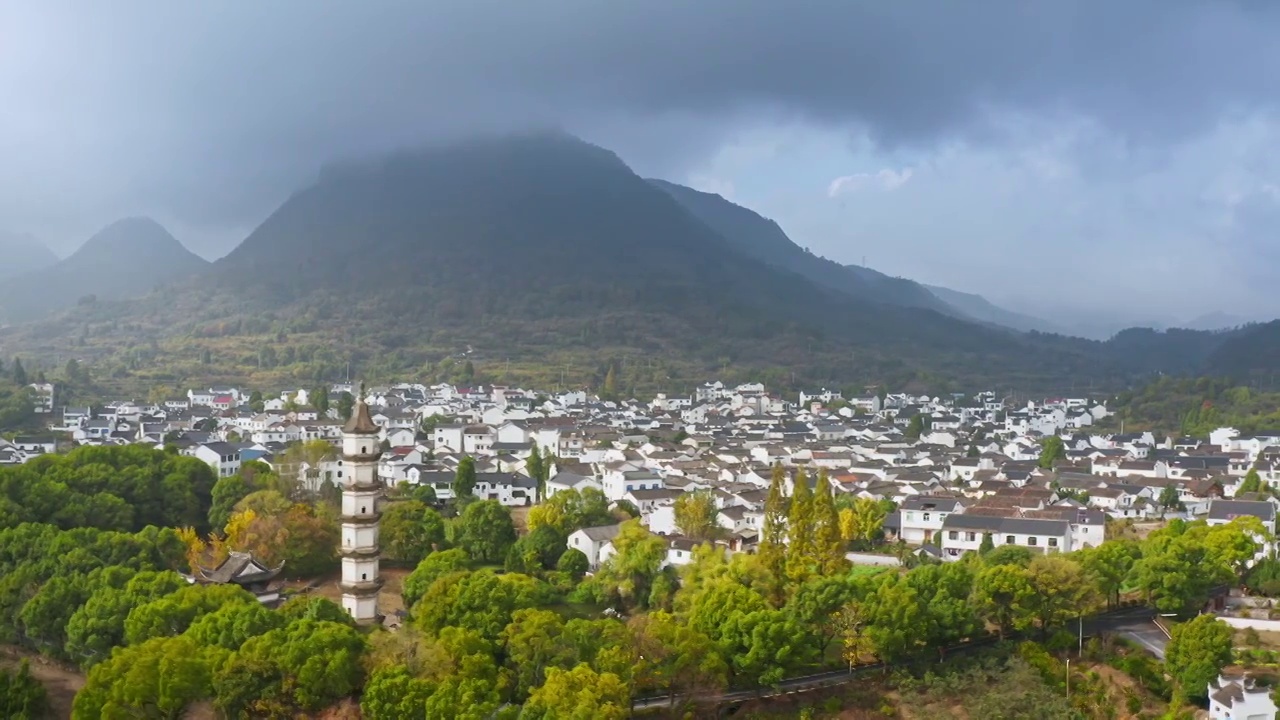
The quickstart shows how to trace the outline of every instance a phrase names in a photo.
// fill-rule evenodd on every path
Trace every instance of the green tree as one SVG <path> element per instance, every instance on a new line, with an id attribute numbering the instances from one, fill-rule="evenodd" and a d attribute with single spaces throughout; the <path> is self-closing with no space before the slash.
<path id="1" fill-rule="evenodd" d="M 380 527 L 380 541 L 384 558 L 392 562 L 408 564 L 416 567 L 431 552 L 443 548 L 446 534 L 444 521 L 438 513 L 423 503 L 415 500 L 389 503 L 383 511 Z"/>
<path id="2" fill-rule="evenodd" d="M 343 420 L 349 420 L 354 411 L 355 403 L 355 399 L 351 393 L 347 391 L 343 391 L 338 397 L 337 408 L 339 415 Z"/>
<path id="3" fill-rule="evenodd" d="M 42 683 L 31 675 L 28 661 L 24 658 L 16 671 L 0 670 L 0 716 L 20 720 L 46 717 L 49 712 L 49 706 L 47 693 Z"/>
<path id="4" fill-rule="evenodd" d="M 402 593 L 406 608 L 412 608 L 436 580 L 446 575 L 467 569 L 471 559 L 463 549 L 450 549 L 432 553 L 420 562 L 413 572 L 408 575 L 403 584 Z"/>
<path id="5" fill-rule="evenodd" d="M 184 634 L 202 646 L 217 646 L 231 651 L 238 650 L 249 638 L 261 635 L 284 626 L 287 620 L 283 614 L 270 610 L 257 600 L 246 603 L 232 603 L 216 609 L 199 617 L 191 623 Z"/>
<path id="6" fill-rule="evenodd" d="M 807 579 L 815 570 L 815 511 L 812 492 L 804 469 L 799 469 L 795 476 L 787 520 L 786 577 L 791 583 L 798 584 Z"/>
<path id="7" fill-rule="evenodd" d="M 1190 621 L 1175 625 L 1171 631 L 1171 637 L 1166 650 L 1166 668 L 1180 688 L 1190 697 L 1203 699 L 1206 695 L 1209 682 L 1217 678 L 1221 669 L 1231 663 L 1233 636 L 1231 628 L 1212 615 L 1201 615 Z"/>
<path id="8" fill-rule="evenodd" d="M 604 562 L 591 580 L 606 601 L 622 603 L 628 607 L 648 607 L 650 603 L 650 594 L 666 558 L 667 544 L 662 538 L 651 534 L 637 519 L 623 522 L 613 540 L 615 553 Z"/>
<path id="9" fill-rule="evenodd" d="M 360 706 L 363 717 L 369 720 L 427 720 L 426 703 L 436 688 L 434 683 L 414 676 L 403 665 L 375 669 L 361 692 Z"/>
<path id="10" fill-rule="evenodd" d="M 213 693 L 212 679 L 215 669 L 230 652 L 221 648 L 200 646 L 188 637 L 157 637 L 139 645 L 115 649 L 107 661 L 97 664 L 89 673 L 84 688 L 76 695 L 72 717 L 78 719 L 172 718 L 181 717 L 185 709 L 194 702 L 211 697 Z"/>
<path id="11" fill-rule="evenodd" d="M 867 600 L 870 618 L 865 632 L 877 656 L 885 663 L 896 663 L 913 658 L 920 652 L 927 638 L 928 626 L 923 605 L 916 589 L 902 577 L 886 576 Z"/>
<path id="12" fill-rule="evenodd" d="M 64 376 L 67 382 L 73 384 L 77 384 L 82 383 L 85 379 L 82 369 L 78 361 L 74 358 L 70 358 L 65 365 L 64 370 Z"/>
<path id="13" fill-rule="evenodd" d="M 1013 564 L 1000 564 L 984 568 L 977 575 L 974 582 L 974 600 L 981 616 L 998 627 L 1001 638 L 1011 631 L 1027 627 L 1033 616 L 1035 591 L 1026 568 Z"/>
<path id="14" fill-rule="evenodd" d="M 241 474 L 237 474 L 219 478 L 212 488 L 211 497 L 211 504 L 208 517 L 210 528 L 219 531 L 225 527 L 236 507 L 242 500 L 259 488 L 252 484 Z"/>
<path id="15" fill-rule="evenodd" d="M 840 536 L 845 542 L 856 542 L 865 546 L 871 544 L 874 539 L 880 535 L 887 512 L 883 504 L 869 498 L 855 498 L 850 505 L 839 509 L 838 517 Z"/>
<path id="16" fill-rule="evenodd" d="M 776 686 L 782 679 L 808 665 L 816 659 L 816 647 L 811 635 L 791 614 L 775 609 L 764 609 L 751 612 L 736 611 L 729 619 L 724 646 L 730 648 L 728 654 L 734 674 L 761 686 Z"/>
<path id="17" fill-rule="evenodd" d="M 774 579 L 774 589 L 772 593 L 777 601 L 781 583 L 785 578 L 786 556 L 786 532 L 787 502 L 783 488 L 785 473 L 781 463 L 775 463 L 765 504 L 763 527 L 760 539 L 758 553 L 763 566 L 769 571 Z"/>
<path id="18" fill-rule="evenodd" d="M 552 668 L 569 669 L 577 663 L 576 649 L 565 641 L 565 623 L 559 615 L 551 611 L 538 609 L 524 609 L 515 612 L 501 636 L 501 643 L 515 669 L 518 697 L 525 697 L 535 688 L 543 684 L 548 670 Z"/>
<path id="19" fill-rule="evenodd" d="M 581 578 L 589 569 L 589 560 L 583 552 L 577 549 L 570 548 L 560 555 L 555 568 L 559 571 L 567 573 L 576 579 Z"/>
<path id="20" fill-rule="evenodd" d="M 982 626 L 971 602 L 974 574 L 969 563 L 950 563 L 943 565 L 924 565 L 912 570 L 906 577 L 907 584 L 915 590 L 923 618 L 925 644 L 940 650 L 976 634 Z"/>
<path id="21" fill-rule="evenodd" d="M 849 565 L 845 555 L 845 544 L 841 534 L 840 520 L 835 504 L 831 485 L 824 469 L 820 473 L 813 501 L 814 531 L 813 546 L 819 572 L 826 575 L 832 575 L 842 571 Z"/>
<path id="22" fill-rule="evenodd" d="M 361 660 L 367 646 L 363 635 L 349 625 L 303 618 L 286 626 L 249 639 L 216 673 L 213 680 L 217 705 L 226 714 L 236 716 L 255 714 L 259 701 L 265 700 L 296 712 L 313 714 L 339 699 L 354 694 L 363 683 L 364 673 Z"/>
<path id="23" fill-rule="evenodd" d="M 1167 485 L 1162 490 L 1157 500 L 1157 504 L 1162 508 L 1162 517 L 1170 510 L 1177 510 L 1181 511 L 1184 507 L 1177 489 L 1174 485 Z"/>
<path id="24" fill-rule="evenodd" d="M 17 356 L 13 360 L 10 370 L 11 376 L 15 384 L 21 386 L 27 385 L 29 379 L 21 361 Z"/>
<path id="25" fill-rule="evenodd" d="M 265 402 L 262 394 L 258 389 L 251 392 L 249 399 L 249 405 L 252 410 L 257 413 L 262 413 L 265 408 Z"/>
<path id="26" fill-rule="evenodd" d="M 631 691 L 626 682 L 613 673 L 598 673 L 585 664 L 580 664 L 568 671 L 551 667 L 547 672 L 546 682 L 532 693 L 520 716 L 532 720 L 621 720 L 631 716 Z"/>
<path id="27" fill-rule="evenodd" d="M 1092 548 L 1087 548 L 1079 553 L 1080 563 L 1098 591 L 1104 598 L 1109 609 L 1119 604 L 1120 594 L 1138 556 L 1138 547 L 1132 542 L 1113 540 Z"/>
<path id="28" fill-rule="evenodd" d="M 616 520 L 609 510 L 609 501 L 599 489 L 587 487 L 580 491 L 571 489 L 558 492 L 530 509 L 527 519 L 528 526 L 531 531 L 543 526 L 552 526 L 567 536 L 580 528 L 615 524 Z"/>
<path id="29" fill-rule="evenodd" d="M 718 511 L 714 495 L 706 490 L 681 493 L 676 499 L 674 509 L 675 524 L 684 536 L 696 541 L 712 540 L 721 534 L 717 519 Z"/>
<path id="30" fill-rule="evenodd" d="M 985 557 L 995 550 L 994 539 L 992 533 L 986 532 L 983 536 L 978 552 L 980 556 Z"/>
<path id="31" fill-rule="evenodd" d="M 718 647 L 705 634 L 695 630 L 669 613 L 659 611 L 635 616 L 629 621 L 627 628 L 634 654 L 632 661 L 633 682 L 637 690 L 671 695 L 677 698 L 690 698 L 697 694 L 718 691 L 727 686 L 729 669 Z"/>
<path id="32" fill-rule="evenodd" d="M 312 390 L 309 395 L 310 404 L 323 416 L 328 413 L 331 406 L 329 390 L 326 386 L 322 385 Z"/>
<path id="33" fill-rule="evenodd" d="M 488 500 L 469 504 L 457 521 L 455 531 L 457 545 L 464 550 L 476 561 L 486 563 L 500 562 L 505 556 L 508 550 L 516 542 L 516 533 L 509 510 L 496 500 Z"/>
<path id="34" fill-rule="evenodd" d="M 1061 438 L 1056 435 L 1052 435 L 1045 438 L 1041 443 L 1041 452 L 1038 463 L 1040 468 L 1047 469 L 1052 469 L 1056 462 L 1066 459 L 1067 455 L 1065 446 Z"/>
<path id="35" fill-rule="evenodd" d="M 617 377 L 615 365 L 610 364 L 606 373 L 603 385 L 603 394 L 606 399 L 615 399 L 617 395 Z"/>
<path id="36" fill-rule="evenodd" d="M 1257 493 L 1263 491 L 1263 485 L 1260 477 L 1255 468 L 1251 468 L 1248 472 L 1236 491 L 1237 496 L 1247 493 Z"/>
<path id="37" fill-rule="evenodd" d="M 836 614 L 856 599 L 864 595 L 867 589 L 846 575 L 819 576 L 800 586 L 785 608 L 816 634 L 819 641 L 819 654 L 824 655 L 839 631 L 839 627 L 835 624 Z"/>
<path id="38" fill-rule="evenodd" d="M 477 480 L 474 457 L 464 456 L 458 465 L 452 485 L 453 495 L 456 504 L 473 497 L 474 490 Z"/>
<path id="39" fill-rule="evenodd" d="M 237 585 L 192 585 L 152 601 L 133 608 L 126 618 L 124 625 L 126 643 L 130 645 L 139 644 L 151 638 L 175 636 L 184 633 L 196 619 L 219 609 L 236 605 L 260 604 L 253 595 Z"/>
<path id="40" fill-rule="evenodd" d="M 211 490 L 217 479 L 209 465 L 199 460 L 138 445 L 102 447 L 84 446 L 63 455 L 43 455 L 25 464 L 0 470 L 6 500 L 0 507 L 0 515 L 13 518 L 12 523 L 23 522 L 49 523 L 64 528 L 85 527 L 136 532 L 150 525 L 169 528 L 190 526 L 206 531 Z"/>
<path id="41" fill-rule="evenodd" d="M 1030 606 L 1042 629 L 1046 631 L 1063 623 L 1068 619 L 1083 615 L 1090 609 L 1096 598 L 1094 587 L 1080 563 L 1058 554 L 1036 556 L 1027 568 L 1027 578 L 1033 591 Z"/>
<path id="42" fill-rule="evenodd" d="M 64 653 L 67 626 L 72 615 L 90 598 L 102 579 L 105 571 L 99 571 L 89 575 L 78 573 L 55 576 L 46 581 L 21 608 L 19 623 L 23 633 L 41 652 L 63 660 L 74 660 Z M 124 568 L 116 567 L 114 571 L 127 575 L 129 571 Z"/>
<path id="43" fill-rule="evenodd" d="M 549 588 L 524 575 L 509 573 L 499 576 L 487 570 L 458 572 L 436 579 L 413 609 L 413 618 L 418 627 L 428 633 L 438 634 L 447 626 L 475 631 L 487 641 L 497 641 L 517 610 L 533 607 L 550 600 Z"/>
<path id="44" fill-rule="evenodd" d="M 1210 528 L 1202 521 L 1190 523 L 1178 519 L 1150 535 L 1142 545 L 1141 557 L 1135 562 L 1130 577 L 1135 586 L 1146 593 L 1148 601 L 1161 611 L 1190 615 L 1208 599 L 1208 592 L 1213 585 L 1237 582 L 1258 552 L 1259 542 L 1270 537 L 1257 518 L 1244 517 L 1227 524 Z"/>
<path id="45" fill-rule="evenodd" d="M 550 526 L 540 526 L 515 542 L 507 554 L 507 569 L 519 572 L 535 573 L 555 568 L 560 558 L 567 551 L 566 537 L 556 529 Z"/>
<path id="46" fill-rule="evenodd" d="M 540 503 L 546 500 L 546 483 L 549 479 L 553 456 L 544 457 L 536 441 L 531 444 L 530 456 L 526 464 L 530 478 L 537 482 L 536 501 Z"/>
<path id="47" fill-rule="evenodd" d="M 107 658 L 114 647 L 125 645 L 125 621 L 131 610 L 138 606 L 187 586 L 186 582 L 174 572 L 142 572 L 130 577 L 122 584 L 109 584 L 97 590 L 69 619 L 67 629 L 67 653 L 83 666 L 88 667 Z"/>
<path id="48" fill-rule="evenodd" d="M 769 609 L 769 602 L 760 592 L 726 575 L 706 579 L 700 582 L 687 576 L 675 606 L 692 629 L 702 633 L 724 648 L 726 657 L 731 657 L 733 652 L 730 620 L 737 614 Z"/>
<path id="49" fill-rule="evenodd" d="M 923 414 L 916 414 L 909 419 L 905 434 L 906 436 L 913 439 L 917 439 L 928 430 L 927 417 Z"/>
<path id="50" fill-rule="evenodd" d="M 1015 565 L 1026 568 L 1037 554 L 1027 547 L 1009 544 L 1005 544 L 994 548 L 983 558 L 984 564 L 989 566 L 1002 565 Z"/>

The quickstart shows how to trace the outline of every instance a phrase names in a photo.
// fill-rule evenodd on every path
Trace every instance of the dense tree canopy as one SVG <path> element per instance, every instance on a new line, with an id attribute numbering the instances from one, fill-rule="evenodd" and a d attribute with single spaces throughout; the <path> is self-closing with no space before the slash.
<path id="1" fill-rule="evenodd" d="M 529 530 L 534 530 L 542 526 L 551 526 L 566 536 L 581 528 L 613 524 L 615 520 L 609 509 L 609 501 L 599 489 L 587 487 L 580 491 L 572 489 L 558 492 L 543 502 L 531 508 L 528 517 Z"/>
<path id="2" fill-rule="evenodd" d="M 47 693 L 42 684 L 31 675 L 28 661 L 24 659 L 16 671 L 0 670 L 0 716 L 8 718 L 38 718 L 45 717 L 49 710 Z"/>
<path id="3" fill-rule="evenodd" d="M 836 502 L 822 478 L 813 494 L 801 473 L 789 504 L 781 471 L 766 501 L 761 552 L 729 554 L 711 542 L 697 545 L 687 566 L 672 567 L 669 542 L 634 520 L 622 523 L 600 568 L 584 581 L 588 558 L 565 544 L 574 528 L 614 522 L 598 491 L 560 493 L 529 513 L 529 531 L 518 537 L 508 510 L 495 501 L 471 501 L 457 519 L 446 521 L 422 502 L 402 499 L 386 507 L 382 538 L 388 557 L 415 567 L 402 584 L 408 619 L 397 633 L 358 629 L 344 609 L 316 595 L 300 594 L 272 610 L 236 586 L 191 585 L 175 571 L 185 571 L 184 538 L 201 540 L 190 525 L 226 512 L 225 534 L 209 546 L 247 549 L 266 560 L 320 573 L 333 567 L 338 525 L 329 506 L 301 503 L 254 476 L 218 481 L 162 452 L 115 456 L 79 452 L 28 466 L 44 469 L 30 478 L 74 502 L 93 500 L 122 514 L 98 518 L 100 527 L 59 528 L 68 519 L 26 492 L 14 492 L 9 471 L 0 471 L 6 510 L 30 503 L 51 522 L 0 525 L 0 639 L 82 666 L 89 675 L 73 709 L 77 718 L 177 717 L 203 702 L 231 717 L 321 716 L 340 700 L 357 697 L 368 718 L 503 717 L 607 718 L 628 716 L 632 697 L 670 693 L 675 706 L 700 693 L 768 685 L 845 662 L 914 663 L 991 630 L 1005 635 L 1025 629 L 1047 637 L 1079 616 L 1119 602 L 1123 591 L 1142 596 L 1161 611 L 1193 616 L 1215 584 L 1278 576 L 1268 563 L 1255 564 L 1265 531 L 1256 519 L 1242 518 L 1221 526 L 1177 520 L 1141 541 L 1115 541 L 1071 554 L 1041 554 L 1025 547 L 1003 546 L 953 562 L 869 573 L 848 571 L 843 555 L 845 542 L 872 542 L 886 507 L 856 500 Z M 1169 649 L 1168 672 L 1193 696 L 1231 653 L 1230 632 L 1209 618 L 1179 625 Z M 703 498 L 694 492 L 681 511 L 682 520 L 714 521 L 714 504 L 689 512 Z M 203 494 L 169 487 L 178 477 L 205 482 Z M 136 528 L 140 515 L 168 525 Z"/>
<path id="4" fill-rule="evenodd" d="M 1188 622 L 1175 625 L 1171 632 L 1171 638 L 1166 650 L 1166 663 L 1170 673 L 1188 696 L 1204 698 L 1207 693 L 1208 683 L 1217 677 L 1221 669 L 1231 663 L 1233 636 L 1231 628 L 1211 615 L 1201 615 Z"/>
<path id="5" fill-rule="evenodd" d="M 439 513 L 416 499 L 389 503 L 383 510 L 380 526 L 380 542 L 385 560 L 415 566 L 432 552 L 444 548 L 446 532 L 445 524 Z"/>
<path id="6" fill-rule="evenodd" d="M 0 433 L 4 433 L 27 429 L 35 424 L 34 399 L 30 390 L 23 385 L 10 381 L 0 375 Z"/>
<path id="7" fill-rule="evenodd" d="M 49 523 L 65 529 L 82 527 L 135 532 L 149 525 L 164 527 L 194 526 L 198 529 L 207 529 L 212 490 L 217 478 L 208 465 L 199 460 L 135 445 L 127 446 L 80 447 L 65 455 L 43 455 L 25 464 L 0 469 L 0 527 L 9 527 L 24 522 Z"/>
<path id="8" fill-rule="evenodd" d="M 478 561 L 487 563 L 498 562 L 504 559 L 508 550 L 516 542 L 516 533 L 509 510 L 496 500 L 487 500 L 469 504 L 458 519 L 456 525 L 456 544 Z"/>

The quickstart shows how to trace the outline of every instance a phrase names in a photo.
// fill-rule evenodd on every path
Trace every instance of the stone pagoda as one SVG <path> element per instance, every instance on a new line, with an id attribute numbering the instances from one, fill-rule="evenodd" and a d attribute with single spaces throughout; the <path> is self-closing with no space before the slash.
<path id="1" fill-rule="evenodd" d="M 371 420 L 362 385 L 358 401 L 350 419 L 343 428 L 342 498 L 341 537 L 342 576 L 341 585 L 343 607 L 359 624 L 379 623 L 378 595 L 383 583 L 379 567 L 379 500 L 382 494 L 382 486 L 377 473 L 377 463 L 380 456 L 380 428 Z"/>

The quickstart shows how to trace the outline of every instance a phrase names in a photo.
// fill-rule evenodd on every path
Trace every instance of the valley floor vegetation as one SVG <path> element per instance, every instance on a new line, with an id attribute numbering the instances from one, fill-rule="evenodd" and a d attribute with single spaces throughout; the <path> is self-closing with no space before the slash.
<path id="1" fill-rule="evenodd" d="M 338 703 L 357 702 L 367 718 L 623 718 L 637 698 L 667 696 L 670 706 L 687 709 L 725 689 L 771 687 L 789 677 L 876 661 L 896 666 L 941 659 L 942 649 L 989 636 L 1033 639 L 1000 668 L 978 666 L 973 673 L 1049 673 L 1055 634 L 1077 618 L 1135 596 L 1164 612 L 1193 617 L 1216 584 L 1239 582 L 1258 549 L 1261 526 L 1242 519 L 1219 527 L 1175 521 L 1141 541 L 1111 541 L 1079 553 L 1044 555 L 1013 546 L 994 546 L 956 562 L 869 573 L 852 570 L 844 559 L 857 514 L 838 510 L 828 491 L 784 495 L 781 467 L 774 474 L 759 553 L 727 555 L 709 541 L 696 548 L 692 563 L 678 570 L 665 564 L 668 541 L 627 519 L 614 540 L 615 554 L 588 576 L 585 556 L 565 545 L 570 532 L 619 519 L 598 492 L 563 492 L 529 510 L 526 533 L 518 532 L 507 507 L 463 495 L 456 507 L 437 509 L 433 498 L 398 490 L 387 504 L 382 541 L 390 560 L 414 568 L 402 585 L 407 615 L 398 631 L 356 629 L 340 606 L 302 593 L 271 611 L 238 586 L 190 585 L 181 575 L 194 563 L 237 549 L 283 561 L 295 576 L 322 576 L 336 567 L 337 521 L 332 495 L 311 493 L 250 462 L 239 476 L 216 479 L 204 464 L 169 452 L 136 448 L 85 448 L 0 472 L 0 640 L 81 667 L 88 678 L 73 707 L 76 718 L 169 718 L 201 703 L 230 718 L 315 716 Z M 1179 625 L 1163 668 L 1126 660 L 1173 702 L 1203 696 L 1208 679 L 1232 654 L 1209 618 Z M 1040 696 L 991 693 L 977 707 L 1000 714 Z M 9 680 L 0 705 L 35 702 L 29 682 Z M 1083 684 L 1070 709 L 1093 718 L 1089 697 Z M 700 514 L 695 503 L 681 510 L 681 522 L 696 530 Z"/>

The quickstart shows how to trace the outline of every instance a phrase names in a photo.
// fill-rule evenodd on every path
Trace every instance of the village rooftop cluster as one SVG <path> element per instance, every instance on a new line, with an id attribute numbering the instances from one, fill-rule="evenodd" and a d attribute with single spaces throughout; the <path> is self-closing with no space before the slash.
<path id="1" fill-rule="evenodd" d="M 734 551 L 753 551 L 763 524 L 765 499 L 774 465 L 786 469 L 788 489 L 801 468 L 810 484 L 829 481 L 836 496 L 891 502 L 896 509 L 884 519 L 884 534 L 939 559 L 954 560 L 987 542 L 1018 545 L 1045 552 L 1068 552 L 1102 543 L 1108 519 L 1207 518 L 1212 525 L 1253 514 L 1274 533 L 1276 505 L 1270 494 L 1238 493 L 1250 468 L 1270 487 L 1280 482 L 1280 434 L 1244 436 L 1227 427 L 1204 438 L 1158 438 L 1149 433 L 1096 432 L 1092 426 L 1109 415 L 1105 405 L 1085 398 L 1058 398 L 1012 405 L 991 392 L 935 398 L 898 393 L 852 397 L 823 389 L 784 399 L 756 383 L 731 386 L 709 381 L 684 398 L 660 394 L 648 401 L 607 401 L 582 391 L 552 394 L 508 387 L 399 384 L 369 388 L 364 395 L 381 444 L 376 476 L 386 487 L 431 485 L 439 502 L 450 501 L 454 474 L 464 456 L 476 459 L 476 497 L 518 507 L 537 503 L 537 484 L 525 466 L 534 446 L 556 459 L 545 494 L 596 487 L 613 503 L 630 503 L 650 531 L 670 538 L 669 564 L 687 564 L 694 543 L 679 536 L 673 509 L 680 494 L 704 489 L 714 493 L 724 543 Z M 337 448 L 345 421 L 334 407 L 323 413 L 312 406 L 306 389 L 270 397 L 255 412 L 244 389 L 225 387 L 191 389 L 185 396 L 155 403 L 118 400 L 95 407 L 55 407 L 53 386 L 35 388 L 50 434 L 0 442 L 0 465 L 21 463 L 69 445 L 130 444 L 167 447 L 207 462 L 220 477 L 234 475 L 250 459 L 272 464 L 293 443 L 321 440 L 335 444 L 333 455 L 315 465 L 296 469 L 305 485 L 343 484 L 344 465 Z M 595 567 L 609 556 L 616 526 L 580 529 L 569 540 Z M 1048 469 L 1040 464 L 1045 438 L 1060 437 L 1065 451 Z M 359 393 L 359 387 L 341 382 L 328 388 L 330 398 Z"/>

